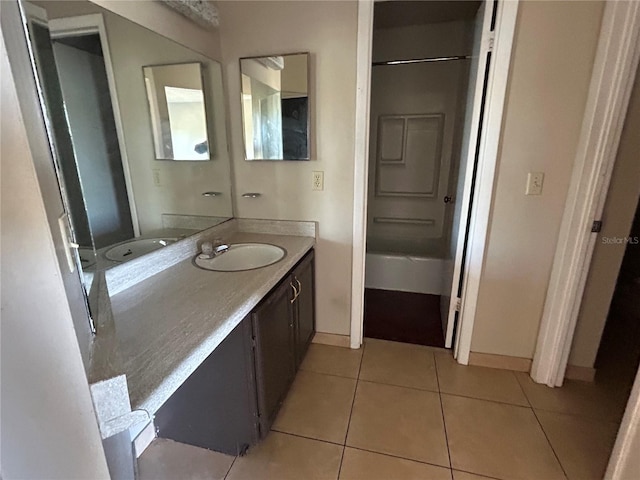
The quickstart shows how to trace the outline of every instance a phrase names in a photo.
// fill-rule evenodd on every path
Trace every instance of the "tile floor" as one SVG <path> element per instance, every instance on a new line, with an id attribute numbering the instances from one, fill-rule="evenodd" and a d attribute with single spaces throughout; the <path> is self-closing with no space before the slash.
<path id="1" fill-rule="evenodd" d="M 366 338 L 363 349 L 357 351 L 313 343 L 269 436 L 244 456 L 236 458 L 158 438 L 139 459 L 140 479 L 161 479 L 296 480 L 325 479 L 400 480 L 411 479 L 458 480 L 503 479 L 586 480 L 602 478 L 627 398 L 612 389 L 595 384 L 568 381 L 558 390 L 533 383 L 527 375 L 504 370 L 459 366 L 446 350 Z"/>

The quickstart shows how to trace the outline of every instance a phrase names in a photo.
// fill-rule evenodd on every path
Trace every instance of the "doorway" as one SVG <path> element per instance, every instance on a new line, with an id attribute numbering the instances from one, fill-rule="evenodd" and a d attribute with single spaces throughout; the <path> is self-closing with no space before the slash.
<path id="1" fill-rule="evenodd" d="M 374 7 L 373 56 L 371 77 L 365 290 L 364 335 L 368 337 L 441 347 L 445 347 L 448 306 L 446 298 L 451 290 L 452 278 L 445 279 L 445 263 L 455 255 L 455 235 L 461 224 L 462 184 L 459 173 L 466 170 L 467 157 L 463 159 L 463 137 L 474 36 L 475 19 L 482 4 L 477 2 L 377 2 Z"/>
<path id="2" fill-rule="evenodd" d="M 486 235 L 506 88 L 518 2 L 391 2 L 372 5 L 361 2 L 359 6 L 356 147 L 352 319 L 351 346 L 356 349 L 362 342 L 364 328 L 365 286 L 369 288 L 366 300 L 375 299 L 378 290 L 386 290 L 387 300 L 378 298 L 377 304 L 411 305 L 406 295 L 434 295 L 430 297 L 414 297 L 417 304 L 431 305 L 429 316 L 443 337 L 429 342 L 452 348 L 459 363 L 467 364 Z M 428 29 L 434 25 L 458 21 L 472 27 L 462 28 L 460 48 L 456 53 L 435 34 L 429 42 L 410 42 L 406 51 L 381 51 L 387 58 L 376 58 L 376 38 L 383 27 L 374 27 L 375 11 L 379 7 L 399 10 L 384 16 L 384 21 L 407 22 L 398 28 Z M 417 98 L 431 97 L 432 104 L 399 100 L 393 103 L 385 94 L 378 102 L 375 87 L 392 83 L 393 71 L 410 70 L 428 72 L 422 81 L 423 91 Z M 438 69 L 449 73 L 450 95 L 430 95 L 429 88 L 437 88 Z M 396 276 L 400 286 L 388 285 L 387 272 L 394 271 L 405 260 Z M 411 75 L 405 73 L 397 83 L 408 89 Z M 403 41 L 381 41 L 387 50 Z M 415 9 L 431 10 L 422 17 Z M 402 292 L 394 299 L 387 299 L 394 292 Z M 467 9 L 461 19 L 459 7 Z M 425 318 L 419 313 L 418 323 Z M 368 311 L 379 311 L 375 306 Z"/>

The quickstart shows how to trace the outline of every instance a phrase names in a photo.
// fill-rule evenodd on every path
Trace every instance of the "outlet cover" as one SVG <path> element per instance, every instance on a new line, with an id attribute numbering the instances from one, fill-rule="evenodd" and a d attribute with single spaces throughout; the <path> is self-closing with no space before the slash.
<path id="1" fill-rule="evenodd" d="M 322 171 L 314 171 L 313 173 L 313 177 L 312 190 L 317 191 L 322 191 L 324 188 L 324 172 Z"/>

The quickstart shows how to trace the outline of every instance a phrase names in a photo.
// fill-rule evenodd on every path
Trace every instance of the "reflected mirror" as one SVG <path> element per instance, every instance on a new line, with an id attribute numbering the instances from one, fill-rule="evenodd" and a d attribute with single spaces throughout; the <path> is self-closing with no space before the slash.
<path id="1" fill-rule="evenodd" d="M 245 155 L 246 160 L 310 160 L 309 135 L 308 53 L 293 54 L 240 59 L 242 106 L 242 115 Z"/>
<path id="2" fill-rule="evenodd" d="M 173 41 L 85 0 L 23 2 L 35 61 L 34 67 L 42 89 L 58 177 L 85 273 L 108 268 L 160 248 L 232 217 L 230 162 L 226 141 L 224 99 L 220 64 Z M 156 158 L 182 160 L 159 163 Z"/>
<path id="3" fill-rule="evenodd" d="M 186 64 L 149 66 L 143 69 L 156 158 L 158 160 L 209 160 L 209 142 L 207 138 L 207 125 L 201 65 L 197 63 Z"/>

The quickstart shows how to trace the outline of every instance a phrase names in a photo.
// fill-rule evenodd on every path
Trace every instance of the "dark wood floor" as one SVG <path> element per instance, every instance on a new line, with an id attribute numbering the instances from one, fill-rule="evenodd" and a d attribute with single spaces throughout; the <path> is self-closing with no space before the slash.
<path id="1" fill-rule="evenodd" d="M 433 295 L 374 289 L 365 289 L 364 316 L 364 336 L 373 338 L 438 347 L 444 347 L 444 340 L 440 315 L 440 296 Z"/>

